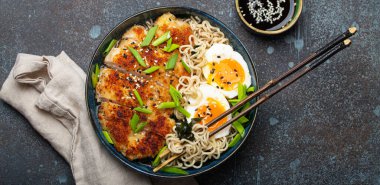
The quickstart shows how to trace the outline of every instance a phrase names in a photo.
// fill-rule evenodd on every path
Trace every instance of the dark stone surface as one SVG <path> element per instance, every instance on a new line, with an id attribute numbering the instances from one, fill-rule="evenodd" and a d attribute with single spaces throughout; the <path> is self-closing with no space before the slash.
<path id="1" fill-rule="evenodd" d="M 334 57 L 328 62 L 260 107 L 255 129 L 239 152 L 214 171 L 197 177 L 201 184 L 380 184 L 380 33 L 379 18 L 380 2 L 376 0 L 325 0 L 305 2 L 303 14 L 296 26 L 284 35 L 274 38 L 265 38 L 250 34 L 242 26 L 234 9 L 233 0 L 171 1 L 49 1 L 43 0 L 27 1 L 14 1 L 0 0 L 0 84 L 4 82 L 12 66 L 18 52 L 37 54 L 57 55 L 63 50 L 85 70 L 95 49 L 103 37 L 112 27 L 125 18 L 145 9 L 165 5 L 173 5 L 194 7 L 210 13 L 228 25 L 239 37 L 249 50 L 255 62 L 261 84 L 280 74 L 349 26 L 354 25 L 358 27 L 359 31 L 350 48 Z M 0 100 L 0 184 L 74 184 L 69 166 L 29 124 L 18 112 Z"/>

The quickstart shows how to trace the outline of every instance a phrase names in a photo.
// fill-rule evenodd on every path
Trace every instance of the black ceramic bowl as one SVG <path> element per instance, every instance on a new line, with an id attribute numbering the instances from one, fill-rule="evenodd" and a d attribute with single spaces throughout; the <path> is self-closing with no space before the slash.
<path id="1" fill-rule="evenodd" d="M 122 35 L 127 29 L 136 24 L 144 24 L 147 19 L 155 19 L 164 13 L 169 12 L 180 18 L 187 18 L 191 16 L 197 16 L 203 20 L 208 20 L 212 25 L 220 28 L 221 30 L 230 41 L 230 43 L 236 51 L 240 53 L 248 64 L 249 69 L 252 77 L 252 85 L 257 86 L 257 75 L 252 61 L 246 49 L 236 35 L 221 22 L 207 13 L 201 11 L 196 9 L 184 7 L 159 7 L 138 13 L 124 20 L 108 33 L 96 50 L 89 66 L 87 74 L 86 93 L 87 103 L 89 114 L 96 133 L 102 143 L 112 155 L 118 159 L 123 163 L 133 169 L 144 174 L 161 177 L 172 178 L 192 176 L 200 174 L 210 170 L 219 165 L 233 155 L 246 139 L 248 134 L 243 137 L 238 144 L 224 152 L 218 160 L 211 160 L 198 169 L 188 169 L 188 175 L 180 175 L 161 172 L 154 173 L 150 165 L 141 161 L 131 161 L 125 157 L 115 149 L 113 145 L 109 144 L 102 133 L 102 129 L 97 116 L 97 110 L 98 104 L 95 97 L 95 91 L 91 83 L 91 74 L 94 70 L 96 64 L 102 65 L 104 59 L 103 52 L 112 39 L 120 39 Z M 250 133 L 256 116 L 257 110 L 253 110 L 249 115 L 250 123 L 246 128 L 246 133 Z"/>

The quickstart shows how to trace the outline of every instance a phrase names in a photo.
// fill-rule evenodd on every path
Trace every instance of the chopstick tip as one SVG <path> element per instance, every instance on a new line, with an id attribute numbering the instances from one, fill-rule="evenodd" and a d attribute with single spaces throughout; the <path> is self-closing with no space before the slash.
<path id="1" fill-rule="evenodd" d="M 343 41 L 344 45 L 348 46 L 349 45 L 352 43 L 350 39 L 347 39 Z"/>
<path id="2" fill-rule="evenodd" d="M 357 32 L 357 28 L 355 27 L 351 27 L 350 26 L 349 31 L 351 34 L 355 34 Z"/>

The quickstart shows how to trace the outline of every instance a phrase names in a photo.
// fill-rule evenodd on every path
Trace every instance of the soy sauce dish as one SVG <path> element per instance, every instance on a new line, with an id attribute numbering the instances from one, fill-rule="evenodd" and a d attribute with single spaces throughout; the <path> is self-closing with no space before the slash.
<path id="1" fill-rule="evenodd" d="M 301 14 L 303 4 L 303 0 L 235 0 L 236 10 L 241 20 L 248 29 L 253 32 L 264 35 L 275 35 L 280 34 L 288 30 L 295 25 Z"/>
<path id="2" fill-rule="evenodd" d="M 157 171 L 152 170 L 160 164 L 164 164 L 165 158 L 160 159 L 158 154 L 165 150 L 176 151 L 169 148 L 170 142 L 167 138 L 197 139 L 197 132 L 206 133 L 212 128 L 205 127 L 203 121 L 212 119 L 217 116 L 215 110 L 219 114 L 243 99 L 248 94 L 254 92 L 258 87 L 257 75 L 252 61 L 246 49 L 236 35 L 220 21 L 208 14 L 196 9 L 185 7 L 160 7 L 138 13 L 124 20 L 109 32 L 95 51 L 87 72 L 86 93 L 87 104 L 90 117 L 95 130 L 101 142 L 113 156 L 129 167 L 146 175 L 169 178 L 187 177 L 201 174 L 215 168 L 233 155 L 245 141 L 254 125 L 257 109 L 253 110 L 243 120 L 239 120 L 222 136 L 218 136 L 225 140 L 218 143 L 226 143 L 222 151 L 206 160 L 192 164 L 186 163 L 181 157 L 174 163 L 170 163 L 168 168 L 163 168 Z M 197 52 L 208 49 L 210 54 L 205 56 L 208 62 L 197 75 L 208 75 L 206 80 L 199 87 L 206 104 L 191 104 L 192 98 L 187 99 L 179 82 L 181 78 L 193 75 L 192 71 L 196 69 L 192 61 Z M 191 44 L 189 31 L 190 25 L 201 25 L 201 21 L 206 21 L 207 32 L 218 33 L 219 40 L 211 39 L 211 46 Z M 191 127 L 203 129 L 203 131 L 194 131 L 192 136 Z M 186 127 L 191 128 L 189 132 L 182 130 Z M 186 47 L 192 49 L 185 52 Z M 187 34 L 186 39 L 181 38 Z M 228 69 L 229 73 L 223 73 Z M 215 76 L 222 74 L 226 76 Z M 225 50 L 229 52 L 220 52 Z"/>

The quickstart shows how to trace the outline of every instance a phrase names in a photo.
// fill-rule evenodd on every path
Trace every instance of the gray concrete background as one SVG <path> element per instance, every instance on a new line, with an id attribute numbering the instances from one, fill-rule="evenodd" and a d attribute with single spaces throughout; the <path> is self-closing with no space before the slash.
<path id="1" fill-rule="evenodd" d="M 41 55 L 57 55 L 63 50 L 85 70 L 95 49 L 107 32 L 125 18 L 145 9 L 159 6 L 172 5 L 194 7 L 207 12 L 224 22 L 234 31 L 246 46 L 256 65 L 261 85 L 289 68 L 351 25 L 357 26 L 359 31 L 350 48 L 340 53 L 325 64 L 260 107 L 255 129 L 239 152 L 214 171 L 197 177 L 200 184 L 342 184 L 380 184 L 380 33 L 379 18 L 380 2 L 376 0 L 332 0 L 306 1 L 303 13 L 295 28 L 280 37 L 274 38 L 261 37 L 251 34 L 244 29 L 234 9 L 234 2 L 230 0 L 215 0 L 189 1 L 178 0 L 162 1 L 129 1 L 92 1 L 0 0 L 0 84 L 4 82 L 15 60 L 17 53 L 22 52 Z M 29 124 L 18 112 L 0 100 L 0 184 L 74 184 L 69 166 Z"/>

